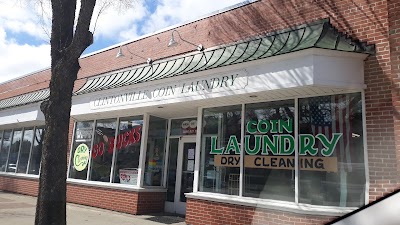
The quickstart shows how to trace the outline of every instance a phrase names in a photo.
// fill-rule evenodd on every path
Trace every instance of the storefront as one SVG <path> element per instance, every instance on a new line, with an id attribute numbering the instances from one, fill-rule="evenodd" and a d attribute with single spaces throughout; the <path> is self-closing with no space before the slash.
<path id="1" fill-rule="evenodd" d="M 371 119 L 372 114 L 380 115 L 377 109 L 371 109 L 371 87 L 377 87 L 370 76 L 372 65 L 368 60 L 376 54 L 376 46 L 353 39 L 341 32 L 327 19 L 316 19 L 311 22 L 261 35 L 257 35 L 202 50 L 179 54 L 144 64 L 118 68 L 109 72 L 95 74 L 79 81 L 74 93 L 71 114 L 71 143 L 68 172 L 68 201 L 81 204 L 136 214 L 164 211 L 184 215 L 188 224 L 253 224 L 301 222 L 319 224 L 354 210 L 374 200 L 380 188 L 396 188 L 395 179 L 388 181 L 386 175 L 379 175 L 380 167 L 389 154 L 379 155 L 387 147 L 379 148 L 387 139 Z M 1 140 L 0 163 L 0 184 L 1 189 L 35 195 L 44 121 L 37 104 L 50 94 L 44 89 L 0 101 L 2 122 L 0 126 Z M 234 13 L 265 1 L 256 1 L 220 14 Z M 379 181 L 388 182 L 388 187 L 383 187 Z M 92 56 L 107 55 L 111 50 Z"/>

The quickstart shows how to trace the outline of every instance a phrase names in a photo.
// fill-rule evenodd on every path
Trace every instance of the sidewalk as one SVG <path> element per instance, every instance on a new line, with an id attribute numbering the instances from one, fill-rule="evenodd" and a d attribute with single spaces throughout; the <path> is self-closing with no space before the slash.
<path id="1" fill-rule="evenodd" d="M 77 224 L 82 225 L 108 225 L 112 224 L 125 225 L 160 225 L 164 224 L 175 225 L 185 225 L 184 218 L 162 214 L 154 215 L 142 215 L 138 216 L 90 207 L 73 204 L 67 204 L 67 224 L 73 225 Z M 34 197 L 10 193 L 2 192 L 0 190 L 0 225 L 34 225 L 34 222 L 36 198 Z"/>

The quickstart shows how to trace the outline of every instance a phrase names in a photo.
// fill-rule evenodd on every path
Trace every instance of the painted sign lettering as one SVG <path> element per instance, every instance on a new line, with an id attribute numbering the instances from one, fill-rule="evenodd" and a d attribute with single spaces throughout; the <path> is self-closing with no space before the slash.
<path id="1" fill-rule="evenodd" d="M 89 147 L 85 144 L 80 144 L 75 150 L 73 161 L 74 164 L 73 165 L 76 171 L 82 171 L 87 168 L 89 157 Z"/>
<path id="2" fill-rule="evenodd" d="M 246 130 L 249 135 L 245 135 L 244 140 L 244 149 L 246 153 L 245 162 L 245 167 L 254 168 L 287 169 L 294 169 L 294 159 L 293 155 L 295 151 L 295 137 L 290 133 L 293 133 L 293 119 L 288 120 L 269 120 L 249 121 L 246 125 Z M 332 133 L 330 138 L 323 134 L 312 135 L 310 134 L 300 134 L 298 147 L 299 151 L 299 168 L 303 170 L 315 170 L 337 172 L 337 158 L 332 156 L 337 145 L 343 133 Z M 218 147 L 218 136 L 212 136 L 210 154 L 214 155 L 214 165 L 233 167 L 239 166 L 239 157 L 241 150 L 236 135 L 230 136 L 226 146 Z M 321 149 L 316 148 L 316 143 L 320 143 Z M 319 155 L 323 157 L 309 157 Z"/>
<path id="3" fill-rule="evenodd" d="M 169 84 L 164 84 L 152 87 L 151 86 L 144 89 L 138 89 L 132 90 L 118 94 L 96 97 L 90 101 L 90 105 L 91 109 L 96 109 L 108 107 L 113 107 L 152 101 L 157 101 L 165 99 L 170 99 L 202 94 L 207 93 L 217 93 L 221 91 L 240 89 L 244 88 L 247 84 L 247 75 L 245 71 L 236 71 L 238 72 L 216 75 L 200 79 L 179 81 Z"/>
<path id="4" fill-rule="evenodd" d="M 142 126 L 136 126 L 136 127 L 124 133 L 118 135 L 117 138 L 116 149 L 119 150 L 123 149 L 129 146 L 139 142 L 141 139 L 141 132 Z M 102 156 L 107 149 L 108 154 L 112 154 L 114 149 L 115 137 L 107 137 L 106 139 L 105 137 L 107 144 L 108 142 L 108 147 L 109 148 L 105 149 L 105 142 L 101 142 L 93 145 L 92 158 L 96 158 L 98 156 Z"/>

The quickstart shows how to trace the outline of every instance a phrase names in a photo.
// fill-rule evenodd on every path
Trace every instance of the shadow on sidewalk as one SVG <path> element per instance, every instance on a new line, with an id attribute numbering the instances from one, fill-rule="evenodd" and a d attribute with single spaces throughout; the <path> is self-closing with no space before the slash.
<path id="1" fill-rule="evenodd" d="M 146 218 L 144 219 L 147 220 L 163 224 L 176 224 L 180 223 L 185 222 L 185 218 L 182 216 L 174 214 L 162 213 L 158 213 L 160 214 L 151 214 Z"/>

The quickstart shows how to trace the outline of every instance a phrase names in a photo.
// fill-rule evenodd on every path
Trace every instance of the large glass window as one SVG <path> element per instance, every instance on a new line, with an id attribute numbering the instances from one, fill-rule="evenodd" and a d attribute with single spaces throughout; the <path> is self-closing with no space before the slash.
<path id="1" fill-rule="evenodd" d="M 162 182 L 164 155 L 166 135 L 167 121 L 164 119 L 152 116 L 150 116 L 147 144 L 146 161 L 145 166 L 144 185 L 149 186 L 161 186 Z"/>
<path id="2" fill-rule="evenodd" d="M 213 192 L 234 195 L 239 195 L 240 157 L 241 124 L 241 113 L 242 109 L 241 104 L 237 106 L 221 107 L 217 108 L 205 109 L 203 112 L 203 124 L 201 141 L 201 163 L 199 187 L 200 191 Z"/>
<path id="3" fill-rule="evenodd" d="M 362 116 L 362 102 L 360 93 L 346 94 L 318 97 L 299 99 L 299 164 L 300 168 L 299 179 L 299 202 L 320 205 L 351 207 L 358 207 L 364 204 L 365 188 L 365 175 Z"/>
<path id="4" fill-rule="evenodd" d="M 13 135 L 12 141 L 9 154 L 7 166 L 6 172 L 16 172 L 16 165 L 18 157 L 20 145 L 21 143 L 22 134 L 22 130 L 14 130 Z"/>
<path id="5" fill-rule="evenodd" d="M 34 133 L 32 128 L 25 128 L 25 129 L 23 133 L 24 136 L 23 137 L 17 165 L 17 173 L 26 173 L 28 164 L 29 156 L 33 139 Z"/>
<path id="6" fill-rule="evenodd" d="M 291 201 L 294 201 L 295 194 L 294 190 L 295 184 L 295 149 L 294 126 L 294 117 L 295 111 L 294 104 L 294 100 L 286 100 L 277 102 L 259 103 L 246 105 L 245 142 L 244 146 L 245 152 L 245 175 L 244 196 L 251 197 Z"/>
<path id="7" fill-rule="evenodd" d="M 137 185 L 140 150 L 142 136 L 143 116 L 135 116 L 137 117 L 121 118 L 120 120 L 117 139 L 115 156 L 114 177 L 113 183 L 121 183 L 126 184 Z"/>
<path id="8" fill-rule="evenodd" d="M 12 132 L 11 130 L 7 130 L 3 132 L 3 141 L 1 146 L 0 155 L 0 170 L 1 172 L 5 172 L 6 171 L 6 167 L 9 150 L 11 143 L 11 136 Z"/>
<path id="9" fill-rule="evenodd" d="M 28 174 L 31 174 L 38 175 L 40 170 L 40 165 L 42 153 L 42 149 L 44 137 L 44 128 L 36 128 L 35 131 L 35 136 L 32 150 L 30 158 L 29 165 Z"/>
<path id="10" fill-rule="evenodd" d="M 272 102 L 245 104 L 245 121 L 241 121 L 241 114 L 242 106 L 233 106 L 203 109 L 203 125 L 201 137 L 201 152 L 199 182 L 199 191 L 236 195 L 240 193 L 246 197 L 279 200 L 299 203 L 326 206 L 351 207 L 358 207 L 364 205 L 365 199 L 366 184 L 364 154 L 363 114 L 361 93 L 351 93 L 298 99 L 298 109 L 295 108 L 295 100 L 287 100 Z M 240 157 L 241 149 L 243 149 L 244 159 L 242 179 L 243 185 L 240 186 Z M 245 126 L 244 137 L 241 136 L 241 126 Z M 244 141 L 242 146 L 240 142 L 242 137 Z M 296 194 L 296 183 L 298 186 Z"/>
<path id="11" fill-rule="evenodd" d="M 89 163 L 90 152 L 89 150 L 91 147 L 93 132 L 93 121 L 84 121 L 82 122 L 77 122 L 75 126 L 75 135 L 70 157 L 71 161 L 69 165 L 70 169 L 69 178 L 82 179 L 87 180 L 88 163 Z"/>
<path id="12" fill-rule="evenodd" d="M 38 134 L 35 135 L 34 128 L 20 128 L 20 129 L 0 131 L 0 172 L 6 172 L 26 174 L 39 174 L 39 170 L 41 157 L 41 151 L 42 145 L 34 147 L 32 147 L 32 143 Z M 38 138 L 42 140 L 42 137 Z"/>
<path id="13" fill-rule="evenodd" d="M 106 119 L 104 120 L 97 120 L 96 125 L 94 136 L 94 142 L 91 154 L 92 158 L 90 172 L 90 180 L 95 181 L 110 182 L 110 177 L 112 161 L 114 149 L 115 134 L 117 127 L 117 119 Z"/>

